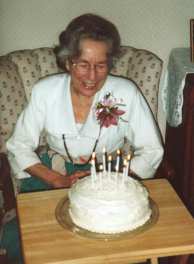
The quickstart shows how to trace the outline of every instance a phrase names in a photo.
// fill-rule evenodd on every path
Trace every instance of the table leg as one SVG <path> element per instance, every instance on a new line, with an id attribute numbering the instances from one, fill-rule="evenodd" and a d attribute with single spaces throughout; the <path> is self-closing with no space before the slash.
<path id="1" fill-rule="evenodd" d="M 154 257 L 150 259 L 150 263 L 153 264 L 159 264 L 158 259 L 159 258 Z"/>

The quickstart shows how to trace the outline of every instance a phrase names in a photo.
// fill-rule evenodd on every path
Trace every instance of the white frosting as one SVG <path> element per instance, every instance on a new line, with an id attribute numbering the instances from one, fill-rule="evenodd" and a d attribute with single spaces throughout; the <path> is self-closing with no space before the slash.
<path id="1" fill-rule="evenodd" d="M 99 180 L 99 173 L 94 181 L 90 176 L 77 181 L 69 191 L 68 195 L 69 195 L 70 204 L 69 213 L 73 221 L 76 225 L 93 232 L 102 233 L 118 233 L 132 230 L 142 225 L 150 218 L 151 212 L 147 190 L 142 184 L 128 176 L 123 182 L 123 177 L 121 173 L 119 176 L 115 173 L 111 173 L 111 178 L 103 175 L 102 180 Z"/>

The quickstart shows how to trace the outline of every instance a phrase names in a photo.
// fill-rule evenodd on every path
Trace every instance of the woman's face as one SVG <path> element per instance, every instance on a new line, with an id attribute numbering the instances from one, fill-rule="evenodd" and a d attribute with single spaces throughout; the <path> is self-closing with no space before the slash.
<path id="1" fill-rule="evenodd" d="M 95 41 L 91 39 L 83 39 L 80 44 L 80 55 L 78 59 L 73 60 L 71 64 L 68 65 L 71 78 L 71 89 L 78 95 L 82 96 L 91 97 L 95 95 L 95 93 L 101 89 L 107 77 L 108 73 L 108 61 L 107 56 L 109 47 L 107 43 L 100 41 Z"/>

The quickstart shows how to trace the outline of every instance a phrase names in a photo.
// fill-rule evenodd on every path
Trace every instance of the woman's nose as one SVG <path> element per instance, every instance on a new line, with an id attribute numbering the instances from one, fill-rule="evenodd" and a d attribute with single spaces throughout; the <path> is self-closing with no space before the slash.
<path id="1" fill-rule="evenodd" d="M 88 71 L 88 76 L 90 80 L 94 80 L 96 77 L 96 69 L 95 65 L 90 65 L 90 67 Z"/>

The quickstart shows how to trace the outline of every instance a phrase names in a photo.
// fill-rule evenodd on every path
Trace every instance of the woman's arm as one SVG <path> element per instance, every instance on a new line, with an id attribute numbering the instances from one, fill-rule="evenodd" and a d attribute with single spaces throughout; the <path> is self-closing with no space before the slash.
<path id="1" fill-rule="evenodd" d="M 158 128 L 150 110 L 145 100 L 141 94 L 137 90 L 134 96 L 132 105 L 130 113 L 129 123 L 128 123 L 130 131 L 130 137 L 126 135 L 133 146 L 134 150 L 134 155 L 131 162 L 131 170 L 136 174 L 142 178 L 149 178 L 153 177 L 162 159 L 163 153 L 163 148 L 162 139 Z"/>
<path id="2" fill-rule="evenodd" d="M 55 188 L 69 187 L 79 178 L 89 175 L 90 172 L 88 171 L 76 171 L 74 174 L 68 175 L 66 173 L 62 174 L 56 171 L 50 169 L 41 163 L 38 163 L 34 165 L 27 168 L 25 171 L 31 175 L 37 177 L 41 179 L 47 183 Z"/>

